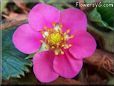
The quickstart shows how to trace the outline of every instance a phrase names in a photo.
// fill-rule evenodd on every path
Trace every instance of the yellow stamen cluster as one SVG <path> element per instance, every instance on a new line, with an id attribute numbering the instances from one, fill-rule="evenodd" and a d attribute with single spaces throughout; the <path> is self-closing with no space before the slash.
<path id="1" fill-rule="evenodd" d="M 62 34 L 61 34 L 58 32 L 54 32 L 50 34 L 47 38 L 48 43 L 52 45 L 54 45 L 58 44 L 59 45 L 63 40 Z"/>
<path id="2" fill-rule="evenodd" d="M 69 35 L 70 30 L 69 29 L 65 32 L 62 32 L 62 25 L 58 24 L 53 24 L 54 28 L 53 29 L 49 28 L 45 28 L 45 30 L 41 31 L 42 34 L 44 38 L 45 39 L 41 41 L 46 43 L 48 48 L 54 51 L 55 55 L 64 54 L 63 50 L 61 49 L 66 49 L 71 47 L 72 45 L 67 43 L 68 40 L 74 37 L 72 36 L 74 35 Z"/>

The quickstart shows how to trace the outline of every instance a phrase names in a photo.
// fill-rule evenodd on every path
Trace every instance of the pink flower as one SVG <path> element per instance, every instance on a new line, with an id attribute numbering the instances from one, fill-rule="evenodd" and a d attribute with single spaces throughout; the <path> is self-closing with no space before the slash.
<path id="1" fill-rule="evenodd" d="M 20 51 L 24 53 L 29 54 L 35 53 L 34 57 L 33 58 L 33 70 L 36 77 L 39 81 L 44 82 L 50 82 L 58 78 L 58 76 L 61 76 L 65 78 L 72 78 L 76 76 L 80 71 L 82 67 L 83 63 L 83 59 L 93 54 L 96 48 L 96 43 L 94 39 L 87 31 L 87 22 L 86 15 L 80 10 L 76 8 L 69 8 L 61 11 L 54 7 L 46 4 L 41 4 L 43 3 L 36 5 L 30 12 L 28 18 L 28 24 L 24 24 L 19 27 L 18 28 L 14 33 L 13 38 L 13 42 L 16 48 L 20 50 Z M 46 50 L 47 51 L 38 52 L 39 49 L 44 42 Z"/>

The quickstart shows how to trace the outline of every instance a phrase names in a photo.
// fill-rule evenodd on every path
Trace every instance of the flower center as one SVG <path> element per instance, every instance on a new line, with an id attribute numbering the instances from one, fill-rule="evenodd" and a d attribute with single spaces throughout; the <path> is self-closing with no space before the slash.
<path id="1" fill-rule="evenodd" d="M 61 34 L 58 32 L 54 32 L 50 34 L 49 35 L 47 38 L 48 43 L 53 45 L 60 44 L 61 43 L 63 39 L 62 34 Z"/>
<path id="2" fill-rule="evenodd" d="M 45 29 L 41 31 L 42 34 L 44 38 L 42 41 L 44 43 L 45 43 L 47 48 L 53 51 L 54 51 L 55 55 L 64 54 L 63 50 L 61 49 L 67 49 L 71 47 L 72 45 L 67 43 L 68 40 L 74 37 L 72 36 L 74 35 L 69 35 L 70 30 L 69 29 L 65 32 L 62 31 L 62 25 L 58 24 L 54 24 L 53 26 L 55 27 L 51 28 L 46 28 L 45 26 Z"/>

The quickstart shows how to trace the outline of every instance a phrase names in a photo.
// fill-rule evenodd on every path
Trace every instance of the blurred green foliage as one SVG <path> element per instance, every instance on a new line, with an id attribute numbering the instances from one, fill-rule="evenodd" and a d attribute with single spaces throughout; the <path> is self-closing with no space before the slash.
<path id="1" fill-rule="evenodd" d="M 102 27 L 106 27 L 103 29 L 107 29 L 114 30 L 114 4 L 112 1 L 111 5 L 112 4 L 111 6 L 113 6 L 113 7 L 108 6 L 109 7 L 104 7 L 103 5 L 106 4 L 104 5 L 108 4 L 108 2 L 106 3 L 107 0 L 105 0 L 103 1 L 102 2 L 100 5 L 102 5 L 101 7 L 97 7 L 92 10 L 88 15 L 88 17 L 90 20 L 91 21 L 95 23 L 99 26 Z M 109 0 L 109 1 L 110 1 L 111 0 Z"/>
<path id="2" fill-rule="evenodd" d="M 0 13 L 4 10 L 6 5 L 9 1 L 10 0 L 0 0 Z"/>
<path id="3" fill-rule="evenodd" d="M 114 85 L 114 77 L 110 78 L 110 79 L 107 84 L 108 85 Z"/>
<path id="4" fill-rule="evenodd" d="M 31 61 L 29 60 L 25 60 L 24 57 L 28 56 L 18 51 L 14 46 L 12 42 L 12 38 L 13 32 L 14 32 L 16 27 L 13 27 L 6 30 L 3 30 L 2 33 L 2 53 L 3 51 L 2 56 L 2 75 L 3 79 L 9 79 L 11 77 L 15 77 L 20 78 L 20 75 L 23 75 L 24 77 L 24 72 L 29 72 L 29 70 L 27 66 L 31 66 Z"/>

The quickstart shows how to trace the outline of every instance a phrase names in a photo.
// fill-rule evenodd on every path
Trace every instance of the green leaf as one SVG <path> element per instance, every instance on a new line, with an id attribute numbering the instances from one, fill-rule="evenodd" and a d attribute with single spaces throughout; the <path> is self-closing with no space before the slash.
<path id="1" fill-rule="evenodd" d="M 2 85 L 9 85 L 10 82 L 10 86 L 12 86 L 17 85 L 15 86 L 20 85 L 33 85 L 31 86 L 40 84 L 40 82 L 38 82 L 32 71 L 32 68 L 30 68 L 30 72 L 25 74 L 25 76 L 20 78 L 12 78 L 9 80 L 3 80 Z M 8 83 L 7 84 L 7 82 L 8 82 Z"/>
<path id="2" fill-rule="evenodd" d="M 90 21 L 95 22 L 97 25 L 101 27 L 105 27 L 109 29 L 114 30 L 114 28 L 109 26 L 107 22 L 103 21 L 102 18 L 101 14 L 97 11 L 97 8 L 93 8 L 95 9 L 93 10 L 88 14 L 88 19 L 89 17 Z M 111 15 L 106 15 L 109 16 Z"/>
<path id="3" fill-rule="evenodd" d="M 91 21 L 95 22 L 100 25 L 106 27 L 107 25 L 108 24 L 103 21 L 102 20 L 101 16 L 98 12 L 96 8 L 93 9 L 95 10 L 93 10 L 89 13 L 89 17 Z"/>
<path id="4" fill-rule="evenodd" d="M 106 27 L 104 29 L 114 30 L 114 1 L 112 0 L 102 0 L 102 2 L 97 6 L 99 7 L 94 8 L 92 11 L 88 13 L 88 17 L 90 21 L 94 22 L 96 24 L 101 27 Z"/>
<path id="5" fill-rule="evenodd" d="M 98 7 L 97 9 L 101 16 L 102 16 L 102 20 L 106 22 L 109 26 L 113 27 L 113 31 L 114 29 L 114 7 Z"/>
<path id="6" fill-rule="evenodd" d="M 2 56 L 2 76 L 4 80 L 6 80 L 12 77 L 20 78 L 20 75 L 23 75 L 24 77 L 24 72 L 29 72 L 28 66 L 31 66 L 31 61 L 29 60 L 25 60 L 24 57 L 28 56 L 24 54 L 17 50 L 14 46 L 12 42 L 12 36 L 14 32 L 16 27 L 13 28 L 5 30 L 2 31 L 2 53 L 3 51 Z"/>

